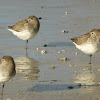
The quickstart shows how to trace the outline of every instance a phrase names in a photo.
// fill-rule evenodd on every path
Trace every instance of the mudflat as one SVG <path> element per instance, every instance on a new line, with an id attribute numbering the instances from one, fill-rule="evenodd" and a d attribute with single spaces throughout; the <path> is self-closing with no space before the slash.
<path id="1" fill-rule="evenodd" d="M 70 39 L 74 37 L 77 37 L 84 34 L 88 32 L 92 29 L 100 29 L 100 14 L 99 7 L 100 1 L 98 0 L 46 0 L 8 0 L 0 0 L 0 56 L 8 55 L 13 57 L 16 64 L 16 69 L 17 73 L 15 77 L 10 81 L 5 84 L 4 93 L 3 97 L 0 96 L 1 99 L 8 100 L 28 100 L 26 99 L 33 100 L 89 100 L 99 100 L 100 98 L 100 60 L 99 52 L 93 55 L 92 60 L 92 64 L 88 65 L 89 59 L 88 55 L 85 54 L 77 49 Z M 17 22 L 21 20 L 26 18 L 32 15 L 34 15 L 39 18 L 41 17 L 40 24 L 40 29 L 36 36 L 31 40 L 29 41 L 27 54 L 25 48 L 25 41 L 19 39 L 6 29 L 9 26 L 13 25 Z"/>

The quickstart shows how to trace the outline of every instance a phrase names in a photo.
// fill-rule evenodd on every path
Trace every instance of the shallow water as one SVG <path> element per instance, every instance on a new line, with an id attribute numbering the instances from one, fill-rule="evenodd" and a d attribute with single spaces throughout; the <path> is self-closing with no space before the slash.
<path id="1" fill-rule="evenodd" d="M 16 67 L 17 73 L 15 77 L 10 81 L 5 84 L 4 93 L 3 99 L 20 100 L 41 100 L 77 100 L 81 99 L 86 100 L 92 99 L 91 100 L 97 99 L 98 100 L 100 99 L 100 91 L 99 93 L 100 87 L 100 60 L 100 53 L 95 54 L 92 58 L 92 63 L 91 67 L 88 63 L 89 61 L 89 57 L 77 49 L 75 47 L 71 41 L 70 38 L 79 36 L 88 32 L 92 29 L 96 28 L 100 28 L 100 17 L 99 8 L 100 0 L 8 0 L 0 0 L 0 53 L 0 57 L 5 55 L 9 55 L 13 57 L 16 63 Z M 36 15 L 39 19 L 39 17 L 43 17 L 40 21 L 40 29 L 39 33 L 35 37 L 35 38 L 29 41 L 28 50 L 28 57 L 26 54 L 25 45 L 25 41 L 19 39 L 15 36 L 9 31 L 5 29 L 8 26 L 10 26 L 21 20 L 26 18 L 31 15 Z M 67 57 L 68 61 L 60 61 L 59 58 L 62 57 Z M 41 54 L 41 50 L 45 50 L 48 52 L 45 54 Z M 66 31 L 66 33 L 62 33 L 62 29 Z M 55 69 L 50 68 L 55 65 Z M 68 15 L 65 15 L 65 12 L 68 12 Z M 36 48 L 40 48 L 37 52 Z M 59 50 L 62 53 L 58 54 Z M 40 7 L 43 6 L 43 8 Z M 43 46 L 46 45 L 46 47 Z"/>

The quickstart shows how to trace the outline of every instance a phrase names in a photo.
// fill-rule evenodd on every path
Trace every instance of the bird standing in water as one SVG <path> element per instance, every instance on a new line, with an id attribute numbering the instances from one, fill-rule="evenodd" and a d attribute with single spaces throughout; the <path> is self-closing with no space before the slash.
<path id="1" fill-rule="evenodd" d="M 13 34 L 17 36 L 19 38 L 23 40 L 26 40 L 26 48 L 27 50 L 28 40 L 31 40 L 38 32 L 40 27 L 40 23 L 37 17 L 35 16 L 29 16 L 28 19 L 25 19 L 18 22 L 14 25 L 12 26 L 8 26 L 8 30 L 12 32 L 13 32 Z"/>
<path id="2" fill-rule="evenodd" d="M 91 60 L 92 54 L 94 54 L 99 51 L 100 51 L 100 29 L 94 29 L 90 31 L 90 32 L 83 35 L 77 38 L 77 37 L 71 39 L 72 41 L 76 46 L 76 48 L 77 48 L 83 52 L 89 55 L 90 57 L 90 63 L 88 64 L 91 64 Z"/>

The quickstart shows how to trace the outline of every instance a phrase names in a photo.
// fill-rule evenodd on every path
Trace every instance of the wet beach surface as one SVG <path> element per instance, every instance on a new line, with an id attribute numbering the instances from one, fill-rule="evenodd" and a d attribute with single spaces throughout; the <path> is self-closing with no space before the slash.
<path id="1" fill-rule="evenodd" d="M 3 100 L 28 100 L 26 99 L 32 100 L 81 100 L 100 100 L 100 52 L 96 53 L 92 58 L 92 64 L 90 65 L 88 64 L 89 60 L 89 56 L 83 53 L 77 49 L 71 41 L 70 38 L 79 36 L 88 32 L 92 29 L 96 28 L 100 28 L 100 13 L 99 8 L 100 0 L 8 0 L 1 0 L 0 3 L 0 57 L 5 56 L 3 55 L 8 55 L 13 57 L 16 63 L 16 67 L 17 73 L 15 77 L 10 81 L 5 84 Z M 9 31 L 4 28 L 10 26 L 21 20 L 26 18 L 31 15 L 43 18 L 40 21 L 40 30 L 38 34 L 31 40 L 29 42 L 27 54 L 25 48 L 25 41 L 19 39 L 15 36 Z M 62 57 L 67 57 L 67 61 L 62 61 L 58 60 Z M 42 49 L 48 52 L 45 54 L 41 54 Z M 62 29 L 66 31 L 65 33 L 62 33 Z M 53 65 L 56 68 L 52 68 Z M 2 95 L 0 98 L 2 100 Z M 66 12 L 68 13 L 66 16 Z"/>

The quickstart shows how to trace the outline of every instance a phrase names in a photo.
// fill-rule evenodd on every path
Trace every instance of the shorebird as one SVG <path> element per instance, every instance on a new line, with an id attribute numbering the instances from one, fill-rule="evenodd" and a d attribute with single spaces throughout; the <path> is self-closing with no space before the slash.
<path id="1" fill-rule="evenodd" d="M 83 35 L 77 38 L 77 37 L 71 39 L 72 41 L 76 46 L 76 48 L 77 48 L 83 52 L 89 55 L 90 57 L 90 63 L 88 64 L 91 64 L 91 60 L 92 54 L 94 54 L 99 51 L 100 51 L 100 29 L 94 29 L 90 31 L 90 32 Z"/>
<path id="2" fill-rule="evenodd" d="M 15 76 L 16 72 L 15 67 L 15 63 L 12 57 L 10 56 L 3 56 L 1 60 L 0 61 L 0 83 L 4 84 L 2 86 L 2 94 L 3 96 L 3 91 L 5 83 L 11 79 L 11 78 Z"/>
<path id="3" fill-rule="evenodd" d="M 28 40 L 31 40 L 38 32 L 40 27 L 40 23 L 37 17 L 35 16 L 29 16 L 28 19 L 24 19 L 18 22 L 14 25 L 12 26 L 8 26 L 8 28 L 7 29 L 12 32 L 13 32 L 13 34 L 17 36 L 19 38 L 23 40 L 26 40 L 26 48 L 27 50 Z"/>

